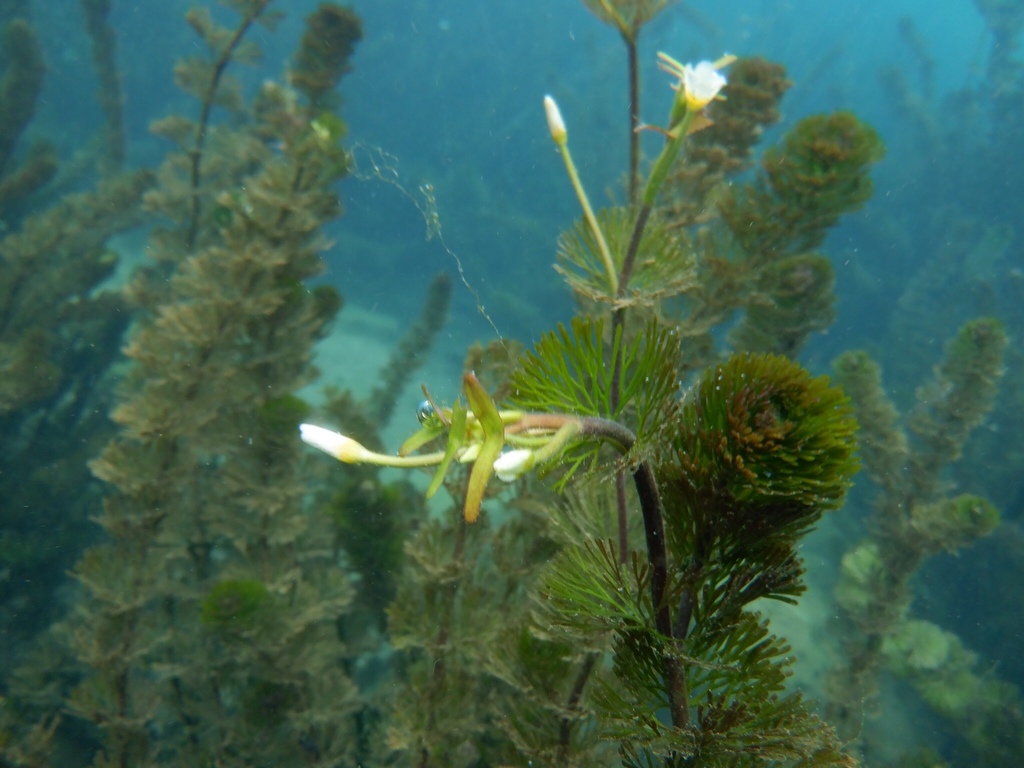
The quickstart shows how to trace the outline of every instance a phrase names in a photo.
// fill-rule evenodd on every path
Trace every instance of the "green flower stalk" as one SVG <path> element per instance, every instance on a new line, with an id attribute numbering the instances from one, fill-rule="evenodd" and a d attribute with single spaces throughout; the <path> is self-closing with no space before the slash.
<path id="1" fill-rule="evenodd" d="M 545 96 L 544 103 L 550 135 L 561 153 L 572 185 L 583 210 L 583 217 L 593 237 L 604 274 L 603 298 L 619 304 L 627 295 L 641 241 L 658 194 L 678 156 L 684 141 L 689 134 L 710 124 L 702 110 L 717 97 L 727 81 L 720 71 L 735 60 L 735 56 L 726 56 L 714 62 L 705 61 L 684 65 L 664 53 L 659 53 L 659 66 L 677 80 L 671 86 L 676 92 L 666 128 L 640 125 L 637 129 L 657 130 L 666 137 L 666 142 L 651 169 L 633 220 L 629 239 L 616 258 L 609 247 L 609 240 L 591 206 L 568 148 L 568 133 L 559 108 L 551 96 Z"/>
<path id="2" fill-rule="evenodd" d="M 584 216 L 596 239 L 609 282 L 609 294 L 616 295 L 619 286 L 617 272 L 605 237 L 597 221 L 568 148 L 568 137 L 566 127 L 557 104 L 551 96 L 545 96 L 544 103 L 549 129 L 552 139 L 560 151 L 573 187 L 583 210 Z"/>
<path id="3" fill-rule="evenodd" d="M 687 135 L 709 124 L 706 118 L 696 119 L 703 108 L 716 98 L 728 82 L 720 70 L 732 63 L 736 57 L 729 54 L 714 62 L 701 61 L 696 65 L 683 65 L 665 53 L 658 54 L 660 68 L 677 78 L 677 82 L 672 86 L 677 94 L 671 110 L 667 129 L 661 129 L 667 140 L 648 177 L 630 241 L 619 275 L 619 299 L 623 295 L 631 277 L 642 235 L 654 205 L 657 195 L 677 157 Z"/>
<path id="4" fill-rule="evenodd" d="M 315 425 L 303 423 L 300 427 L 300 436 L 303 441 L 344 463 L 357 464 L 369 464 L 384 466 L 408 468 L 428 466 L 439 463 L 445 454 L 439 452 L 430 454 L 411 456 L 392 456 L 371 451 L 353 439 L 334 431 Z"/>
<path id="5" fill-rule="evenodd" d="M 696 64 L 682 64 L 666 54 L 658 53 L 659 66 L 678 80 L 672 87 L 677 93 L 669 118 L 668 127 L 663 129 L 644 126 L 664 133 L 667 141 L 651 170 L 645 187 L 630 243 L 620 269 L 617 269 L 605 236 L 601 229 L 582 184 L 568 148 L 568 135 L 564 120 L 556 103 L 551 96 L 545 96 L 544 104 L 550 134 L 561 154 L 571 182 L 583 210 L 584 217 L 595 238 L 607 277 L 610 296 L 620 298 L 624 294 L 633 270 L 633 264 L 642 234 L 655 201 L 657 194 L 677 157 L 683 142 L 688 134 L 707 125 L 708 121 L 700 116 L 703 109 L 717 97 L 727 81 L 720 71 L 735 60 L 735 56 L 727 55 L 714 62 L 702 61 Z"/>

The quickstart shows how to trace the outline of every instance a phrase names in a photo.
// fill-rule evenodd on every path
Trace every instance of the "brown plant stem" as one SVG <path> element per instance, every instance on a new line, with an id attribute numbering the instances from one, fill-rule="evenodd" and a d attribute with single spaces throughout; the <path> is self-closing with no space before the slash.
<path id="1" fill-rule="evenodd" d="M 595 666 L 598 657 L 597 653 L 589 653 L 585 658 L 573 686 L 566 704 L 566 710 L 570 712 L 576 711 L 585 686 Z M 558 764 L 565 764 L 567 760 L 571 735 L 571 718 L 566 714 L 561 720 L 559 730 Z"/>
<path id="2" fill-rule="evenodd" d="M 674 639 L 670 607 L 667 600 L 668 576 L 668 561 L 661 500 L 653 470 L 648 462 L 642 461 L 633 470 L 633 477 L 643 517 L 649 564 L 651 568 L 651 594 L 657 632 L 670 642 Z M 579 424 L 581 435 L 595 437 L 610 443 L 623 455 L 627 454 L 636 442 L 636 436 L 630 429 L 612 420 L 596 417 L 574 417 L 561 414 L 530 414 L 523 415 L 516 425 L 519 429 L 542 428 L 556 428 L 574 420 Z M 680 662 L 675 653 L 664 653 L 662 657 L 663 673 L 665 677 L 672 723 L 676 727 L 684 727 L 688 721 L 688 688 Z"/>
<path id="3" fill-rule="evenodd" d="M 627 49 L 629 88 L 629 166 L 628 197 L 630 205 L 634 205 L 637 199 L 639 184 L 639 163 L 640 157 L 639 138 L 639 72 L 637 38 L 638 30 L 633 30 L 632 35 L 622 34 Z"/>
<path id="4" fill-rule="evenodd" d="M 643 514 L 649 561 L 652 569 L 652 602 L 655 612 L 657 631 L 673 645 L 673 629 L 670 610 L 666 596 L 668 577 L 667 555 L 665 547 L 665 536 L 660 497 L 653 471 L 649 463 L 644 461 L 634 471 L 634 480 Z M 688 723 L 688 692 L 686 680 L 679 660 L 674 653 L 669 652 L 662 655 L 663 672 L 665 677 L 671 720 L 674 727 L 683 728 Z"/>
<path id="5" fill-rule="evenodd" d="M 646 202 L 639 210 L 637 216 L 620 272 L 618 292 L 616 298 L 620 299 L 624 298 L 634 267 L 642 236 L 654 206 Z"/>
<path id="6" fill-rule="evenodd" d="M 624 565 L 629 559 L 628 511 L 626 497 L 626 484 L 624 472 L 620 469 L 616 469 L 615 477 L 617 522 L 618 527 L 619 563 Z M 615 412 L 618 408 L 620 400 L 622 359 L 621 345 L 613 361 L 613 375 L 610 396 L 610 411 Z M 615 339 L 624 327 L 624 307 L 613 310 L 612 338 Z"/>
<path id="7" fill-rule="evenodd" d="M 105 144 L 101 167 L 104 172 L 111 173 L 119 171 L 124 163 L 125 153 L 125 135 L 123 117 L 124 106 L 120 75 L 117 69 L 117 40 L 113 26 L 107 21 L 113 0 L 81 0 L 81 5 L 86 22 L 86 29 L 92 43 L 92 55 L 99 83 L 98 97 L 105 119 L 104 136 Z"/>
<path id="8" fill-rule="evenodd" d="M 248 15 L 244 17 L 212 67 L 212 74 L 201 102 L 201 109 L 194 136 L 193 146 L 189 153 L 191 164 L 190 178 L 191 192 L 191 207 L 189 224 L 185 244 L 186 251 L 191 253 L 196 243 L 200 222 L 201 206 L 199 190 L 201 179 L 201 161 L 208 127 L 216 93 L 221 79 L 237 48 L 253 23 L 259 18 L 272 0 L 262 0 Z"/>
<path id="9" fill-rule="evenodd" d="M 628 562 L 629 543 L 628 528 L 628 509 L 626 495 L 626 487 L 625 474 L 621 469 L 617 469 L 615 477 L 616 495 L 616 505 L 619 541 L 619 562 L 623 565 Z"/>
<path id="10" fill-rule="evenodd" d="M 651 211 L 651 205 L 646 205 L 641 208 L 630 239 L 619 277 L 616 299 L 620 300 L 625 296 L 642 235 Z M 619 533 L 620 563 L 625 563 L 628 558 L 628 544 L 627 511 L 624 492 L 625 480 L 620 470 L 616 478 Z M 613 410 L 617 409 L 619 403 L 621 384 L 622 362 L 621 348 L 613 361 L 613 371 L 611 389 L 611 406 Z M 612 311 L 612 339 L 624 331 L 625 307 L 619 306 Z"/>
<path id="11" fill-rule="evenodd" d="M 458 592 L 459 578 L 453 578 L 448 586 L 448 601 L 441 619 L 436 641 L 437 657 L 433 666 L 428 699 L 432 700 L 438 695 L 444 682 L 445 670 L 445 649 L 449 641 L 451 618 Z M 453 547 L 452 562 L 458 568 L 463 560 L 468 524 L 460 513 L 458 517 L 456 539 Z M 427 768 L 430 764 L 430 749 L 425 741 L 421 747 L 418 768 Z M 431 705 L 428 709 L 428 718 L 425 728 L 425 735 L 428 736 L 433 729 L 435 708 Z"/>
<path id="12" fill-rule="evenodd" d="M 629 91 L 629 163 L 628 196 L 630 206 L 635 205 L 638 196 L 640 151 L 639 140 L 639 104 L 640 94 L 638 53 L 637 40 L 639 29 L 635 24 L 633 29 L 628 33 L 620 29 L 627 51 Z M 625 476 L 621 470 L 616 472 L 616 500 L 619 534 L 619 564 L 625 564 L 628 559 L 628 529 L 627 525 L 628 513 L 625 496 Z M 621 362 L 621 351 L 613 362 L 614 367 L 611 394 L 612 408 L 617 408 L 620 395 Z M 613 322 L 612 331 L 613 337 L 624 325 L 624 309 L 620 308 L 613 311 Z M 624 295 L 626 286 L 619 280 L 616 299 L 620 298 Z"/>

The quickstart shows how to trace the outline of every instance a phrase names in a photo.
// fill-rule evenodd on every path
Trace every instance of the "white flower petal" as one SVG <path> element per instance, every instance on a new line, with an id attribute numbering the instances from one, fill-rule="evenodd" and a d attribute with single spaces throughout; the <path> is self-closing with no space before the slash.
<path id="1" fill-rule="evenodd" d="M 498 478 L 505 482 L 511 482 L 533 466 L 533 452 L 526 449 L 514 449 L 501 454 L 495 461 L 493 467 Z"/>
<path id="2" fill-rule="evenodd" d="M 699 109 L 706 105 L 713 100 L 727 83 L 726 79 L 718 70 L 712 62 L 702 61 L 695 65 L 687 64 L 683 69 L 683 84 L 685 97 L 691 109 Z"/>

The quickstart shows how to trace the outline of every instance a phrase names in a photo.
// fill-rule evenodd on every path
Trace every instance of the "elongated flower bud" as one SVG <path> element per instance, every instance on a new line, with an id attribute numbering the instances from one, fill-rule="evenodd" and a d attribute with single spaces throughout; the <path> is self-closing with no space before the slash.
<path id="1" fill-rule="evenodd" d="M 549 130 L 552 138 L 556 144 L 561 145 L 567 141 L 567 130 L 562 116 L 555 100 L 550 95 L 544 96 L 544 104 Z"/>
<path id="2" fill-rule="evenodd" d="M 358 442 L 337 432 L 318 426 L 304 423 L 300 425 L 300 438 L 306 443 L 345 463 L 358 463 L 367 460 L 372 453 Z"/>

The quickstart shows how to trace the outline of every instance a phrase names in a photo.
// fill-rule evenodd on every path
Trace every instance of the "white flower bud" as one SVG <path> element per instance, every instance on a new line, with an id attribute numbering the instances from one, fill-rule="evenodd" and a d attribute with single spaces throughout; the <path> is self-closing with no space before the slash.
<path id="1" fill-rule="evenodd" d="M 551 136 L 555 143 L 561 145 L 567 140 L 567 130 L 561 114 L 556 102 L 549 94 L 544 97 L 544 105 L 549 129 Z"/>
<path id="2" fill-rule="evenodd" d="M 302 423 L 299 428 L 301 440 L 306 443 L 326 453 L 343 462 L 350 463 L 357 463 L 364 460 L 370 453 L 366 448 L 356 441 L 337 432 L 315 425 Z"/>

